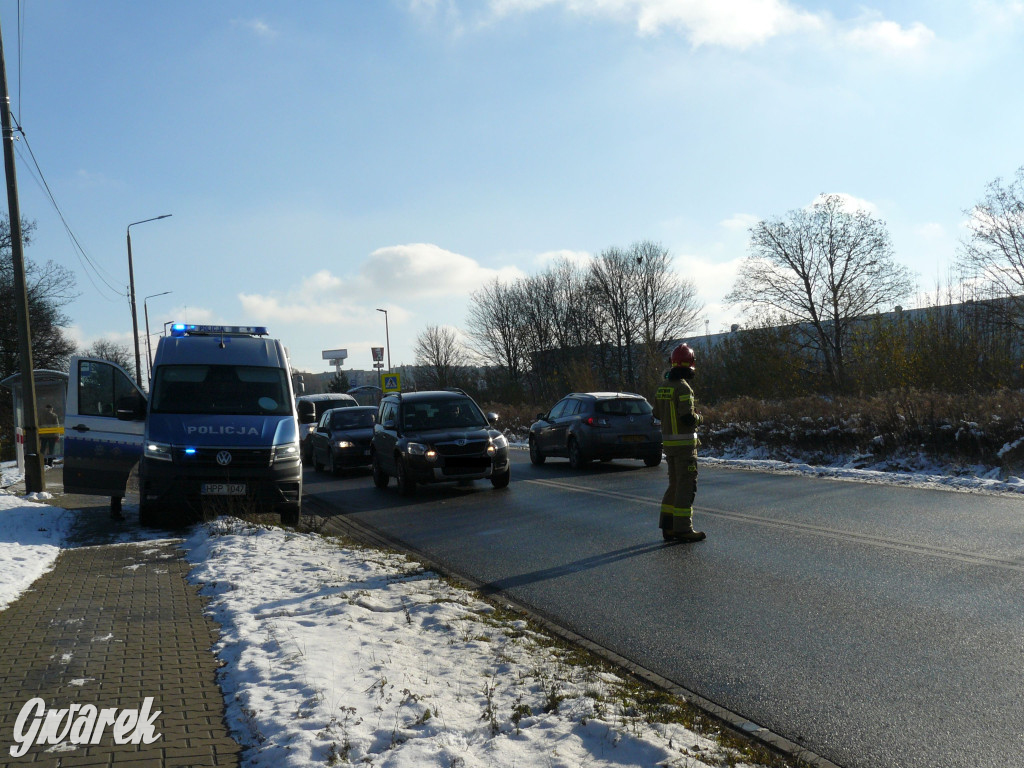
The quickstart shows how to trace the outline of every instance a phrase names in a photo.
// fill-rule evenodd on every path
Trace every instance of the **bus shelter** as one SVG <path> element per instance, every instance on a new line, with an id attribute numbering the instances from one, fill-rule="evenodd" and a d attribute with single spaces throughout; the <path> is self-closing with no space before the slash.
<path id="1" fill-rule="evenodd" d="M 56 461 L 63 458 L 65 410 L 68 374 L 60 371 L 41 369 L 33 372 L 35 385 L 38 433 L 40 451 L 47 465 L 51 465 Z M 24 448 L 24 402 L 21 373 L 0 380 L 0 384 L 12 390 L 17 466 L 19 471 L 25 471 Z"/>

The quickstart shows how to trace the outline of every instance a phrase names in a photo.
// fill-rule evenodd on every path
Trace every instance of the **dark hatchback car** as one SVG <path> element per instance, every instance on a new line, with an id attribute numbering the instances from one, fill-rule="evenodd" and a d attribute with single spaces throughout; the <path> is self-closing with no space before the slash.
<path id="1" fill-rule="evenodd" d="M 392 476 L 396 478 L 399 490 L 403 495 L 411 495 L 418 484 L 489 479 L 495 488 L 507 488 L 511 476 L 508 441 L 494 425 L 498 417 L 494 414 L 484 414 L 471 397 L 462 392 L 444 390 L 387 395 L 380 404 L 371 447 L 374 484 L 379 488 L 386 488 Z"/>
<path id="2" fill-rule="evenodd" d="M 531 460 L 535 465 L 543 464 L 549 456 L 567 457 L 573 468 L 581 468 L 596 458 L 603 461 L 623 458 L 642 459 L 648 467 L 658 466 L 662 460 L 662 439 L 660 421 L 654 416 L 652 406 L 639 394 L 618 392 L 594 392 L 590 393 L 573 393 L 563 398 L 545 414 L 539 414 L 529 433 L 529 447 Z"/>
<path id="3" fill-rule="evenodd" d="M 303 464 L 309 464 L 312 460 L 312 436 L 324 412 L 329 409 L 359 406 L 359 402 L 352 396 L 344 393 L 322 393 L 310 395 L 303 395 L 296 397 L 297 414 L 300 426 L 299 432 L 300 438 L 300 453 Z"/>
<path id="4" fill-rule="evenodd" d="M 312 461 L 314 469 L 318 471 L 323 469 L 336 474 L 340 469 L 371 465 L 370 448 L 377 411 L 377 407 L 367 406 L 357 406 L 332 409 L 325 411 L 311 436 Z"/>

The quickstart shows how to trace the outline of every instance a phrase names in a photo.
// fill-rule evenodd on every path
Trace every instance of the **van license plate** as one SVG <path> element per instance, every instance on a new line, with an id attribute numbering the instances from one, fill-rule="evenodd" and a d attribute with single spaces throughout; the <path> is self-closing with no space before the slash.
<path id="1" fill-rule="evenodd" d="M 231 496 L 238 495 L 245 495 L 246 491 L 246 484 L 242 483 L 206 483 L 201 485 L 201 495 L 227 495 Z"/>

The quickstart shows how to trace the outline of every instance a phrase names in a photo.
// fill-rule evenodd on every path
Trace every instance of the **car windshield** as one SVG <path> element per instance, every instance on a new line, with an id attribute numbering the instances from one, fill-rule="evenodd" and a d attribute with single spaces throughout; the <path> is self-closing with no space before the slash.
<path id="1" fill-rule="evenodd" d="M 280 368 L 224 365 L 164 365 L 156 368 L 154 373 L 151 410 L 155 413 L 256 415 L 290 415 L 292 412 L 285 370 Z"/>
<path id="2" fill-rule="evenodd" d="M 652 413 L 652 408 L 646 400 L 631 398 L 627 399 L 613 399 L 596 401 L 595 412 L 608 415 L 646 415 Z"/>
<path id="3" fill-rule="evenodd" d="M 403 404 L 403 429 L 408 430 L 419 430 L 482 427 L 487 425 L 486 417 L 469 397 L 439 401 L 428 401 Z"/>
<path id="4" fill-rule="evenodd" d="M 374 426 L 376 411 L 342 411 L 331 414 L 331 429 L 338 430 L 364 428 L 368 428 Z"/>

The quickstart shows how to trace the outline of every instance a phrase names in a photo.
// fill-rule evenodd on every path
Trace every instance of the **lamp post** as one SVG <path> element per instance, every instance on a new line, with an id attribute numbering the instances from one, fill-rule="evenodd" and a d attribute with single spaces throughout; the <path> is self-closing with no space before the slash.
<path id="1" fill-rule="evenodd" d="M 141 371 L 141 359 L 138 330 L 134 280 L 130 228 L 136 225 L 170 217 L 171 213 L 131 223 L 127 226 L 127 244 L 130 284 L 130 300 L 132 316 L 136 374 L 136 382 L 142 386 Z"/>
<path id="2" fill-rule="evenodd" d="M 388 314 L 387 310 L 378 308 L 376 311 L 379 311 L 385 314 L 386 334 L 386 343 L 388 364 L 388 368 L 389 372 L 391 371 L 390 348 L 389 341 L 388 318 Z"/>
<path id="3" fill-rule="evenodd" d="M 152 298 L 173 293 L 170 291 L 166 291 L 161 293 L 150 295 L 144 298 L 144 313 L 146 329 L 147 363 L 147 378 L 151 378 L 152 357 L 150 341 L 150 334 L 148 318 L 148 309 L 147 304 L 148 298 Z"/>

